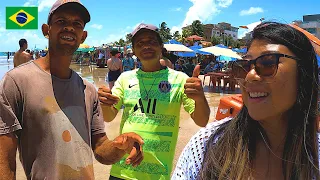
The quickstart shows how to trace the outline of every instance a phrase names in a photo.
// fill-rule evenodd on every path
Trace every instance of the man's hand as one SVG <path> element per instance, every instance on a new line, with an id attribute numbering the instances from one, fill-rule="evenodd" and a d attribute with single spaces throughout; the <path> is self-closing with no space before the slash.
<path id="1" fill-rule="evenodd" d="M 118 103 L 119 99 L 117 96 L 112 95 L 112 93 L 110 89 L 111 88 L 105 87 L 107 86 L 103 86 L 98 89 L 98 95 L 99 99 L 103 106 L 104 105 L 109 106 L 113 106 L 113 105 Z"/>
<path id="2" fill-rule="evenodd" d="M 201 100 L 203 101 L 205 97 L 204 94 L 201 80 L 197 77 L 200 75 L 200 65 L 196 65 L 195 69 L 194 69 L 192 77 L 187 79 L 186 82 L 185 86 L 184 84 L 185 91 L 184 91 L 187 96 L 192 99 L 196 101 Z"/>
<path id="3" fill-rule="evenodd" d="M 126 133 L 122 134 L 116 138 L 114 140 L 112 143 L 113 146 L 124 151 L 130 155 L 126 158 L 126 164 L 130 164 L 134 167 L 138 166 L 142 161 L 143 159 L 143 151 L 142 147 L 144 143 L 142 139 L 138 134 L 130 132 L 131 133 Z"/>

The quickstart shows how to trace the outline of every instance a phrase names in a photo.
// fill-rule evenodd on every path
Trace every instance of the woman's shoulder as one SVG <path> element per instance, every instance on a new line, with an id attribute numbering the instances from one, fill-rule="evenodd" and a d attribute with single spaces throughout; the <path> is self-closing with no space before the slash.
<path id="1" fill-rule="evenodd" d="M 200 145 L 198 143 L 198 142 L 206 144 L 212 134 L 213 134 L 224 124 L 228 123 L 232 118 L 226 118 L 219 121 L 215 121 L 210 123 L 208 123 L 206 127 L 202 128 L 190 139 L 189 144 L 189 145 L 194 146 Z M 217 136 L 216 139 L 217 139 L 221 136 Z"/>
<path id="2" fill-rule="evenodd" d="M 228 118 L 210 123 L 205 127 L 200 129 L 190 140 L 184 149 L 180 156 L 174 172 L 172 176 L 172 179 L 197 179 L 198 174 L 201 168 L 208 141 L 213 134 L 224 124 L 228 123 L 231 119 L 232 118 Z M 220 136 L 220 135 L 214 137 L 214 141 L 212 142 L 216 143 Z"/>

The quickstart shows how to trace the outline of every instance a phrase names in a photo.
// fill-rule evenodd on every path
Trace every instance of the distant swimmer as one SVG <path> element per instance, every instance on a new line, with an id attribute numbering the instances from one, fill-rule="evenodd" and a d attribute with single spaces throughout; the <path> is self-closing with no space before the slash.
<path id="1" fill-rule="evenodd" d="M 20 39 L 19 42 L 20 49 L 16 52 L 13 59 L 14 63 L 14 67 L 16 67 L 31 60 L 31 55 L 28 53 L 24 51 L 28 48 L 28 44 L 26 39 Z"/>
<path id="2" fill-rule="evenodd" d="M 7 55 L 7 62 L 9 62 L 10 54 L 10 52 L 8 52 Z"/>

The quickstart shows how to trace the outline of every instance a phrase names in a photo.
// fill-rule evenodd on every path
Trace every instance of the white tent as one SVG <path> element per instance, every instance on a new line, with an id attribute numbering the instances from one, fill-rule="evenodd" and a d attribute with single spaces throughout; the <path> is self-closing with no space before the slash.
<path id="1" fill-rule="evenodd" d="M 215 55 L 216 56 L 225 56 L 234 58 L 241 59 L 241 56 L 239 55 L 235 52 L 230 49 L 217 47 L 215 46 L 210 46 L 212 47 L 203 48 L 198 50 L 201 51 L 211 53 Z"/>
<path id="2" fill-rule="evenodd" d="M 164 44 L 164 48 L 165 47 L 167 51 L 182 52 L 193 52 L 193 50 L 181 44 Z"/>

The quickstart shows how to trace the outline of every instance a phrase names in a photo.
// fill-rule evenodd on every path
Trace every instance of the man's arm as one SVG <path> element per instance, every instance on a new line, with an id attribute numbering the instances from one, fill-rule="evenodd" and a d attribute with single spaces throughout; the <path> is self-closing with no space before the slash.
<path id="1" fill-rule="evenodd" d="M 5 135 L 0 135 L 0 180 L 12 180 L 16 179 L 16 159 L 17 143 L 17 139 L 13 133 Z"/>
<path id="2" fill-rule="evenodd" d="M 117 115 L 118 111 L 115 107 L 111 105 L 111 106 L 104 103 L 101 103 L 101 107 L 105 123 L 106 122 L 110 122 L 115 119 L 116 115 Z M 101 102 L 106 102 L 103 100 L 100 99 L 102 98 L 99 98 Z"/>
<path id="3" fill-rule="evenodd" d="M 92 146 L 94 153 L 95 157 L 100 163 L 104 164 L 109 165 L 113 164 L 117 162 L 127 153 L 130 155 L 126 158 L 126 164 L 131 164 L 132 166 L 136 166 L 140 164 L 143 159 L 143 155 L 142 146 L 144 142 L 140 136 L 134 133 L 126 133 L 117 137 L 114 141 L 110 141 L 106 135 L 107 134 L 102 134 L 94 135 L 92 139 Z"/>
<path id="4" fill-rule="evenodd" d="M 113 106 L 116 104 L 120 101 L 120 98 L 114 95 L 112 95 L 110 88 L 103 86 L 98 89 L 98 96 L 100 103 L 105 123 L 106 122 L 111 122 L 116 116 L 118 112 L 118 110 Z M 117 83 L 116 85 L 112 88 L 117 88 Z"/>
<path id="5" fill-rule="evenodd" d="M 187 96 L 195 101 L 195 107 L 194 111 L 191 115 L 191 117 L 198 126 L 205 127 L 207 124 L 209 120 L 210 113 L 210 109 L 204 93 L 201 80 L 198 77 L 200 73 L 200 65 L 197 65 L 194 70 L 193 73 L 192 77 L 187 79 L 185 86 L 184 84 L 185 89 L 185 93 Z"/>
<path id="6" fill-rule="evenodd" d="M 210 109 L 207 101 L 205 97 L 206 96 L 203 96 L 203 100 L 199 100 L 195 101 L 195 109 L 193 113 L 192 112 L 191 117 L 197 125 L 201 127 L 205 127 L 207 124 L 209 120 L 210 113 Z"/>

